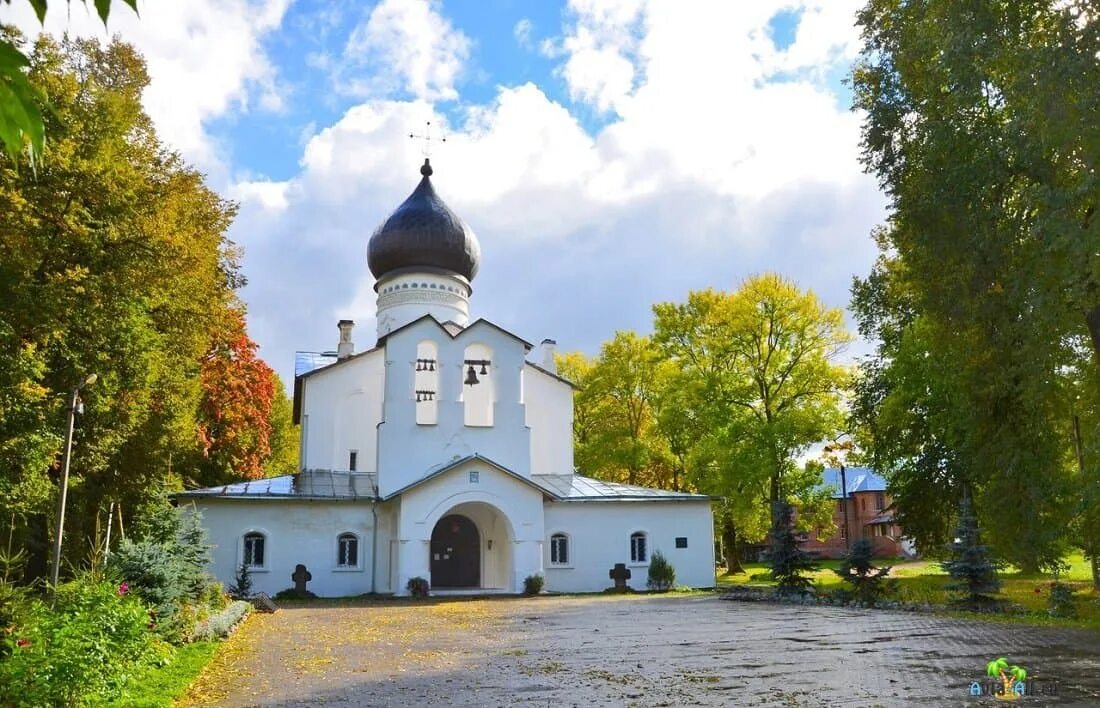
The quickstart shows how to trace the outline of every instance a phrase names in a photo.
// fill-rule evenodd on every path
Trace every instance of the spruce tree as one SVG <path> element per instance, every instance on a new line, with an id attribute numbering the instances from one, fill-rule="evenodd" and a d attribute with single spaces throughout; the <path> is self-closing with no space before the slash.
<path id="1" fill-rule="evenodd" d="M 988 547 L 981 544 L 977 518 L 973 510 L 970 498 L 967 494 L 962 501 L 954 541 L 947 547 L 949 559 L 941 563 L 941 567 L 953 578 L 953 582 L 945 587 L 950 591 L 962 593 L 966 601 L 976 604 L 990 601 L 989 595 L 998 591 L 1001 584 L 997 574 L 999 564 L 990 558 Z"/>
<path id="2" fill-rule="evenodd" d="M 773 503 L 773 523 L 769 536 L 769 549 L 767 553 L 767 560 L 771 568 L 773 578 L 777 581 L 777 592 L 782 595 L 807 593 L 812 582 L 806 575 L 818 567 L 809 554 L 799 547 L 799 540 L 794 531 L 793 524 L 793 505 L 783 501 Z"/>
<path id="3" fill-rule="evenodd" d="M 854 542 L 838 568 L 834 572 L 844 580 L 852 585 L 858 601 L 872 604 L 886 592 L 886 577 L 891 569 L 891 566 L 877 567 L 873 564 L 873 543 L 868 538 L 860 538 Z"/>

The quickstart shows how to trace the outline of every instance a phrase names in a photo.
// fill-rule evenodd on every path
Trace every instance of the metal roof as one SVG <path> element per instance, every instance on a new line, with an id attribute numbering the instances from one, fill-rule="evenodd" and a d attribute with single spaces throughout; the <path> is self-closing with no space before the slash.
<path id="1" fill-rule="evenodd" d="M 480 261 L 480 245 L 472 230 L 437 196 L 430 179 L 433 171 L 427 158 L 420 171 L 422 178 L 415 190 L 371 236 L 368 246 L 368 266 L 375 278 L 381 280 L 384 276 L 403 270 L 430 267 L 459 275 L 472 282 L 478 270 Z"/>
<path id="2" fill-rule="evenodd" d="M 709 501 L 709 497 L 705 495 L 649 488 L 640 486 L 616 483 L 593 479 L 576 474 L 564 474 L 560 475 L 532 475 L 532 481 L 549 491 L 561 501 L 567 502 L 574 501 Z"/>
<path id="3" fill-rule="evenodd" d="M 847 486 L 847 494 L 849 495 L 860 492 L 879 492 L 886 491 L 886 480 L 869 467 L 851 467 L 845 469 L 845 479 Z M 834 489 L 833 498 L 841 498 L 840 468 L 828 468 L 823 471 L 824 486 L 830 486 Z"/>
<path id="4" fill-rule="evenodd" d="M 369 501 L 375 499 L 377 479 L 375 473 L 341 472 L 322 470 L 309 470 L 297 474 L 249 481 L 181 492 L 174 496 L 187 498 L 282 499 L 355 501 Z"/>

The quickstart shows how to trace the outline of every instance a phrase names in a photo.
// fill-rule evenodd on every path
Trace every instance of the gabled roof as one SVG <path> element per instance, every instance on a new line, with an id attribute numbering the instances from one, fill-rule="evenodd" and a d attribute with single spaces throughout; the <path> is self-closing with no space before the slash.
<path id="1" fill-rule="evenodd" d="M 386 339 L 427 319 L 436 325 L 452 339 L 456 339 L 480 325 L 486 325 L 523 344 L 528 351 L 534 348 L 532 344 L 513 333 L 487 320 L 480 318 L 466 326 L 454 332 L 429 314 L 425 314 L 381 336 L 378 340 L 377 346 L 381 347 Z"/>
<path id="2" fill-rule="evenodd" d="M 547 496 L 555 497 L 553 492 L 527 478 L 520 475 L 506 467 L 478 453 L 474 453 L 454 460 L 432 469 L 428 474 L 398 490 L 387 495 L 382 499 L 386 501 L 395 498 L 408 491 L 442 475 L 470 461 L 477 461 L 487 465 L 521 482 L 538 490 Z"/>
<path id="3" fill-rule="evenodd" d="M 886 480 L 869 467 L 851 467 L 845 469 L 844 475 L 847 487 L 847 495 L 862 492 L 881 492 L 886 490 Z M 823 471 L 824 485 L 832 487 L 834 491 L 833 498 L 841 498 L 841 476 L 839 468 L 828 468 Z"/>
<path id="4" fill-rule="evenodd" d="M 236 483 L 181 492 L 174 497 L 193 498 L 261 499 L 348 501 L 370 501 L 375 499 L 377 484 L 376 473 L 342 472 L 323 470 L 307 470 L 297 474 Z"/>
<path id="5" fill-rule="evenodd" d="M 534 363 L 529 361 L 525 361 L 526 366 L 530 367 L 567 385 L 578 391 L 580 387 L 571 381 L 563 377 L 556 373 Z"/>
<path id="6" fill-rule="evenodd" d="M 576 474 L 562 474 L 560 475 L 533 475 L 532 479 L 540 486 L 553 493 L 557 501 L 568 502 L 599 501 L 709 501 L 710 497 L 702 494 L 656 489 L 632 485 L 602 481 Z"/>

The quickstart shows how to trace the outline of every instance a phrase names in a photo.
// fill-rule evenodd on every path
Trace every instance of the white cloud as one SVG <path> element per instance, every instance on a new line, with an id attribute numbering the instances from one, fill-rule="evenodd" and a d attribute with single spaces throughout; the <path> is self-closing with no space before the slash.
<path id="1" fill-rule="evenodd" d="M 420 99 L 455 99 L 458 95 L 455 86 L 470 51 L 470 40 L 440 14 L 440 4 L 435 0 L 381 0 L 351 32 L 334 77 L 338 89 L 346 94 L 363 97 L 384 96 L 400 90 Z"/>
<path id="2" fill-rule="evenodd" d="M 533 24 L 529 18 L 522 18 L 513 26 L 513 35 L 517 43 L 522 47 L 526 49 L 531 49 L 533 45 L 531 38 L 531 34 L 533 30 Z"/>
<path id="3" fill-rule="evenodd" d="M 140 18 L 120 2 L 113 3 L 109 24 L 105 29 L 89 3 L 51 3 L 44 30 L 59 36 L 63 33 L 107 39 L 116 33 L 143 52 L 152 81 L 144 96 L 144 106 L 157 127 L 160 137 L 204 170 L 225 174 L 226 168 L 218 154 L 218 147 L 205 128 L 205 122 L 234 110 L 248 111 L 255 100 L 263 110 L 278 110 L 282 105 L 282 91 L 276 71 L 261 44 L 263 37 L 279 26 L 290 0 L 189 0 L 185 2 L 140 3 Z M 26 3 L 16 3 L 10 19 L 30 36 L 43 30 Z"/>

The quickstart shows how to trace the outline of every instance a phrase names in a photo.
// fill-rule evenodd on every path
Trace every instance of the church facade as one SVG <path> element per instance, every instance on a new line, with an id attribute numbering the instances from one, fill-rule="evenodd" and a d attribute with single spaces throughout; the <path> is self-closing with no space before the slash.
<path id="1" fill-rule="evenodd" d="M 678 584 L 697 588 L 715 585 L 711 503 L 707 496 L 604 482 L 579 475 L 573 465 L 573 385 L 555 373 L 552 339 L 538 347 L 484 319 L 470 320 L 471 285 L 480 263 L 480 247 L 471 229 L 436 195 L 426 159 L 418 187 L 372 235 L 367 255 L 377 294 L 376 345 L 356 353 L 354 323 L 341 320 L 336 360 L 295 377 L 294 417 L 301 434 L 300 472 L 293 475 L 183 492 L 177 500 L 200 511 L 214 547 L 212 572 L 230 584 L 242 563 L 249 567 L 254 590 L 273 594 L 294 584 L 291 577 L 300 564 L 309 572 L 308 589 L 323 597 L 371 593 L 407 594 L 410 579 L 426 579 L 434 591 L 521 593 L 526 576 L 542 575 L 548 591 L 575 592 L 600 591 L 612 584 L 608 572 L 619 562 L 631 570 L 630 586 L 644 590 L 651 555 L 658 550 L 675 566 Z"/>

